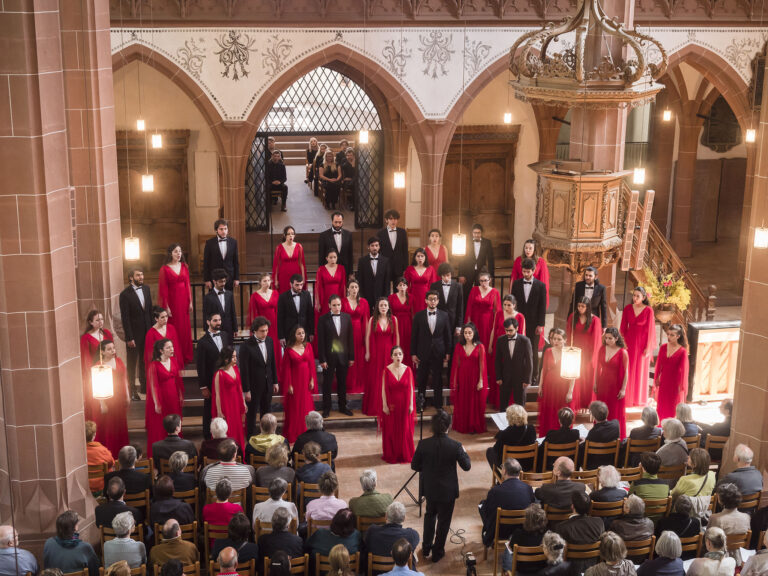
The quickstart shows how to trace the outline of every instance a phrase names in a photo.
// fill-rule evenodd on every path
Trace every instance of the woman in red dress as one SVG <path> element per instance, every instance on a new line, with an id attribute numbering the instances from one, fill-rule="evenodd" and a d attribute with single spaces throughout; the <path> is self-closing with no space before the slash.
<path id="1" fill-rule="evenodd" d="M 483 272 L 479 275 L 479 286 L 472 287 L 468 298 L 465 319 L 465 323 L 471 322 L 476 326 L 479 340 L 484 345 L 486 356 L 486 374 L 488 382 L 496 382 L 495 367 L 495 340 L 498 317 L 503 315 L 500 296 L 499 292 L 490 285 L 490 274 Z M 498 404 L 498 390 L 493 391 L 492 401 Z"/>
<path id="2" fill-rule="evenodd" d="M 380 384 L 383 371 L 391 358 L 390 352 L 394 346 L 399 346 L 399 332 L 397 319 L 393 318 L 387 298 L 382 297 L 377 300 L 375 315 L 369 318 L 366 329 L 365 348 L 366 371 L 362 407 L 363 413 L 370 416 L 378 416 L 382 409 L 381 388 Z"/>
<path id="3" fill-rule="evenodd" d="M 170 339 L 164 338 L 154 342 L 152 360 L 148 365 L 147 394 L 145 409 L 145 426 L 147 434 L 147 451 L 148 457 L 152 457 L 152 444 L 167 437 L 163 426 L 163 418 L 168 415 L 175 414 L 182 415 L 183 397 L 183 385 L 178 365 L 174 360 L 174 344 Z"/>
<path id="4" fill-rule="evenodd" d="M 318 268 L 314 288 L 315 324 L 314 334 L 318 334 L 317 325 L 321 316 L 330 311 L 329 298 L 333 295 L 341 297 L 345 294 L 346 280 L 346 271 L 343 265 L 338 264 L 338 253 L 336 249 L 331 249 L 326 256 L 326 264 Z M 313 340 L 313 350 L 316 354 L 317 348 L 317 339 Z"/>
<path id="5" fill-rule="evenodd" d="M 453 354 L 450 383 L 452 403 L 454 407 L 453 416 L 453 428 L 458 432 L 467 434 L 482 433 L 486 432 L 485 412 L 488 389 L 486 381 L 486 370 L 485 366 L 486 358 L 484 346 L 479 342 L 476 327 L 471 323 L 467 323 L 462 328 L 462 332 Z"/>
<path id="6" fill-rule="evenodd" d="M 412 312 L 413 316 L 418 312 L 426 308 L 425 294 L 430 290 L 431 284 L 439 280 L 439 277 L 434 269 L 426 264 L 427 256 L 424 248 L 417 248 L 414 254 L 411 265 L 404 271 L 404 278 L 407 280 Z"/>
<path id="7" fill-rule="evenodd" d="M 305 416 L 314 409 L 313 394 L 316 388 L 316 372 L 314 355 L 311 346 L 307 345 L 305 328 L 297 325 L 289 331 L 281 371 L 280 381 L 284 398 L 284 414 L 283 435 L 292 445 L 299 435 L 306 431 Z"/>
<path id="8" fill-rule="evenodd" d="M 682 326 L 678 324 L 672 324 L 667 330 L 667 343 L 661 346 L 655 365 L 654 382 L 659 420 L 676 417 L 676 408 L 678 404 L 685 403 L 688 389 L 689 366 L 687 337 Z"/>
<path id="9" fill-rule="evenodd" d="M 296 233 L 292 226 L 286 226 L 283 231 L 283 242 L 276 247 L 273 263 L 272 276 L 275 284 L 274 288 L 279 292 L 283 292 L 289 290 L 291 286 L 290 278 L 295 274 L 300 274 L 306 283 L 306 270 L 304 254 L 302 245 L 294 241 Z"/>
<path id="10" fill-rule="evenodd" d="M 100 418 L 98 428 L 102 444 L 108 448 L 115 459 L 121 448 L 129 444 L 129 440 L 127 420 L 127 413 L 130 402 L 130 395 L 128 385 L 126 368 L 123 362 L 117 357 L 115 343 L 109 339 L 101 341 L 102 360 L 103 364 L 111 367 L 113 371 L 113 396 L 100 402 Z"/>
<path id="11" fill-rule="evenodd" d="M 158 281 L 158 304 L 168 310 L 169 322 L 174 328 L 178 336 L 181 347 L 177 352 L 177 360 L 181 361 L 183 365 L 194 360 L 190 315 L 192 308 L 192 297 L 189 270 L 183 258 L 183 252 L 180 244 L 173 244 L 168 249 L 165 263 L 160 269 Z"/>
<path id="12" fill-rule="evenodd" d="M 383 460 L 391 464 L 402 463 L 410 463 L 415 452 L 414 441 L 414 434 L 416 415 L 414 397 L 414 378 L 412 369 L 403 363 L 404 352 L 400 346 L 395 346 L 391 351 L 392 362 L 384 368 L 380 379 L 381 387 L 382 408 L 380 419 L 382 436 Z"/>
<path id="13" fill-rule="evenodd" d="M 167 309 L 155 305 L 152 310 L 155 323 L 146 334 L 145 341 L 144 357 L 145 367 L 148 372 L 154 349 L 155 342 L 164 339 L 169 339 L 173 342 L 174 350 L 180 350 L 181 346 L 175 329 L 168 321 L 169 319 Z M 174 361 L 181 371 L 184 367 L 183 360 L 174 355 Z"/>
<path id="14" fill-rule="evenodd" d="M 434 269 L 436 275 L 439 279 L 439 274 L 438 270 L 440 265 L 444 262 L 449 262 L 445 246 L 441 243 L 442 235 L 439 229 L 435 229 L 430 230 L 428 235 L 429 243 L 426 248 L 427 264 Z"/>
<path id="15" fill-rule="evenodd" d="M 515 297 L 511 294 L 507 294 L 502 300 L 502 314 L 497 315 L 497 319 L 494 332 L 492 339 L 494 346 L 500 337 L 506 335 L 503 323 L 508 318 L 515 318 L 518 323 L 518 333 L 525 334 L 525 316 L 517 311 L 517 302 Z M 488 397 L 494 406 L 499 406 L 499 389 L 495 377 L 495 366 L 493 367 L 494 379 L 488 381 Z M 507 407 L 499 407 L 504 410 Z"/>
<path id="16" fill-rule="evenodd" d="M 650 360 L 657 343 L 656 339 L 655 320 L 653 311 L 649 304 L 646 292 L 642 286 L 637 286 L 633 292 L 632 297 L 632 303 L 623 308 L 620 331 L 625 342 L 629 358 L 629 382 L 627 386 L 626 402 L 627 406 L 646 406 L 648 397 L 648 384 Z"/>
<path id="17" fill-rule="evenodd" d="M 551 430 L 555 430 L 560 428 L 557 414 L 560 409 L 566 406 L 572 409 L 575 380 L 571 379 L 565 379 L 560 376 L 561 366 L 561 356 L 565 341 L 565 331 L 559 328 L 555 328 L 551 338 L 552 347 L 545 352 L 542 362 L 542 372 L 539 387 L 539 396 L 538 437 L 544 437 Z"/>
<path id="18" fill-rule="evenodd" d="M 90 371 L 92 366 L 99 362 L 99 348 L 102 341 L 113 341 L 113 335 L 109 330 L 104 328 L 104 316 L 99 310 L 91 310 L 88 314 L 86 320 L 86 330 L 80 339 L 80 351 L 85 419 L 97 422 L 98 429 L 102 429 L 97 402 L 93 400 Z"/>
<path id="19" fill-rule="evenodd" d="M 549 307 L 550 291 L 550 276 L 547 264 L 544 258 L 536 255 L 536 241 L 532 238 L 525 241 L 522 255 L 517 257 L 513 264 L 513 269 L 510 280 L 510 289 L 514 281 L 523 277 L 522 270 L 522 261 L 528 258 L 532 259 L 536 264 L 534 271 L 534 277 L 544 283 L 546 287 L 546 302 L 547 308 Z M 542 332 L 539 341 L 538 349 L 542 350 L 545 343 Z"/>
<path id="20" fill-rule="evenodd" d="M 568 318 L 566 340 L 569 344 L 581 349 L 581 376 L 576 381 L 573 404 L 577 410 L 587 408 L 592 400 L 592 390 L 594 386 L 594 377 L 597 361 L 597 352 L 601 345 L 602 329 L 600 318 L 592 315 L 592 311 L 590 298 L 584 297 L 576 306 L 576 315 L 570 314 Z"/>
<path id="21" fill-rule="evenodd" d="M 348 284 L 346 297 L 342 299 L 342 311 L 350 315 L 352 325 L 355 357 L 358 361 L 348 368 L 347 379 L 347 393 L 359 393 L 363 391 L 367 368 L 365 363 L 361 361 L 365 356 L 365 345 L 367 324 L 370 317 L 370 308 L 367 300 L 359 296 L 360 287 L 357 280 L 351 279 Z"/>
<path id="22" fill-rule="evenodd" d="M 231 346 L 226 346 L 222 349 L 219 359 L 220 368 L 216 372 L 213 382 L 212 419 L 219 417 L 225 420 L 228 426 L 228 437 L 233 439 L 238 445 L 241 452 L 244 448 L 244 433 L 243 418 L 247 411 L 239 369 L 236 364 L 237 360 L 235 349 Z"/>
<path id="23" fill-rule="evenodd" d="M 408 366 L 412 366 L 410 350 L 410 343 L 412 327 L 413 313 L 411 306 L 412 300 L 408 292 L 408 282 L 405 278 L 401 278 L 397 281 L 396 288 L 396 292 L 392 294 L 388 297 L 389 305 L 393 315 L 397 321 L 400 346 L 403 350 L 404 357 L 403 362 Z"/>
<path id="24" fill-rule="evenodd" d="M 268 334 L 272 339 L 273 343 L 278 374 L 280 373 L 281 349 L 278 337 L 277 326 L 277 306 L 279 295 L 277 291 L 272 289 L 272 276 L 271 272 L 264 272 L 261 277 L 258 289 L 251 296 L 249 302 L 248 321 L 247 321 L 249 328 L 256 316 L 262 316 L 268 319 L 270 323 Z"/>
<path id="25" fill-rule="evenodd" d="M 618 419 L 620 427 L 620 438 L 626 438 L 626 423 L 625 404 L 629 372 L 629 359 L 625 344 L 618 330 L 614 327 L 610 327 L 605 330 L 602 340 L 603 345 L 597 352 L 594 392 L 597 400 L 603 402 L 608 406 L 609 414 L 608 419 Z"/>

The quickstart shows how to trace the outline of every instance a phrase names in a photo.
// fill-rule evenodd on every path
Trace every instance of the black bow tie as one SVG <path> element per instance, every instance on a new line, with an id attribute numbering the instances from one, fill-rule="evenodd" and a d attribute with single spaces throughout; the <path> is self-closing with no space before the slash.
<path id="1" fill-rule="evenodd" d="M 342 232 L 341 230 L 333 230 L 333 234 L 335 235 L 339 235 L 343 233 Z"/>
<path id="2" fill-rule="evenodd" d="M 135 286 L 134 284 L 134 290 L 139 291 L 141 291 L 142 290 L 142 286 Z"/>
<path id="3" fill-rule="evenodd" d="M 256 339 L 257 343 L 262 344 L 266 341 L 265 340 L 257 338 Z"/>
<path id="4" fill-rule="evenodd" d="M 430 316 L 432 316 L 436 315 L 436 312 L 428 312 L 429 317 Z"/>
<path id="5" fill-rule="evenodd" d="M 292 293 L 293 298 L 300 297 L 301 294 L 299 293 L 294 293 L 296 292 Z"/>
<path id="6" fill-rule="evenodd" d="M 225 291 L 217 291 L 216 294 L 220 296 L 220 295 L 224 295 L 225 293 Z"/>
<path id="7" fill-rule="evenodd" d="M 585 289 L 594 289 L 594 285 L 585 285 Z"/>
<path id="8" fill-rule="evenodd" d="M 372 261 L 376 261 L 378 258 L 378 256 L 374 257 L 375 256 L 371 256 L 370 258 Z"/>
<path id="9" fill-rule="evenodd" d="M 523 284 L 531 285 L 532 283 L 532 281 L 523 281 Z"/>
<path id="10" fill-rule="evenodd" d="M 514 341 L 516 340 L 516 336 L 512 336 L 514 337 L 507 337 L 508 341 Z"/>
<path id="11" fill-rule="evenodd" d="M 220 238 L 219 237 L 218 242 L 226 242 L 227 239 L 225 238 Z"/>
<path id="12" fill-rule="evenodd" d="M 211 336 L 214 337 L 221 337 L 221 333 L 219 332 L 214 332 L 216 333 L 211 333 Z"/>
<path id="13" fill-rule="evenodd" d="M 474 240 L 474 243 L 481 243 L 481 240 Z"/>

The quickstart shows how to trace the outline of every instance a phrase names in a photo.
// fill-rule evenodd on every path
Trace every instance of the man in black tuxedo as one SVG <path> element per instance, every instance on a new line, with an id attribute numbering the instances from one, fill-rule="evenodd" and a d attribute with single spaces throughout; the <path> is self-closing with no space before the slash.
<path id="1" fill-rule="evenodd" d="M 490 240 L 483 237 L 483 228 L 481 224 L 477 223 L 472 226 L 472 240 L 467 247 L 467 253 L 461 260 L 459 264 L 459 282 L 465 286 L 464 293 L 465 301 L 468 297 L 471 286 L 478 285 L 478 276 L 481 271 L 485 270 L 491 275 L 492 280 L 495 270 L 495 266 L 493 248 Z"/>
<path id="2" fill-rule="evenodd" d="M 209 291 L 214 281 L 213 272 L 218 269 L 224 269 L 228 279 L 226 285 L 227 290 L 231 291 L 239 285 L 239 264 L 237 244 L 236 240 L 228 236 L 228 221 L 219 218 L 214 224 L 215 236 L 207 240 L 204 249 L 203 278 Z"/>
<path id="3" fill-rule="evenodd" d="M 287 202 L 288 188 L 286 184 L 287 179 L 286 168 L 283 162 L 282 155 L 280 150 L 273 150 L 270 158 L 265 167 L 265 181 L 270 192 L 269 196 L 271 197 L 271 191 L 279 190 L 281 197 L 281 211 L 287 211 Z"/>
<path id="4" fill-rule="evenodd" d="M 352 411 L 347 408 L 346 397 L 346 379 L 349 366 L 355 364 L 354 351 L 353 330 L 349 314 L 341 313 L 342 303 L 341 297 L 337 295 L 332 295 L 329 300 L 330 311 L 319 318 L 317 329 L 319 362 L 323 370 L 323 417 L 327 418 L 330 414 L 332 403 L 332 389 L 334 374 L 337 382 L 337 399 L 339 412 L 348 416 L 353 416 Z"/>
<path id="5" fill-rule="evenodd" d="M 439 298 L 438 305 L 438 309 L 447 313 L 450 321 L 450 325 L 456 336 L 460 334 L 464 317 L 464 306 L 463 289 L 461 284 L 452 280 L 452 268 L 449 263 L 444 262 L 439 265 L 438 270 L 441 280 L 433 283 L 429 289 L 438 293 Z"/>
<path id="6" fill-rule="evenodd" d="M 432 437 L 420 440 L 411 462 L 411 469 L 421 473 L 420 485 L 423 489 L 423 494 L 426 500 L 426 509 L 424 520 L 422 552 L 425 557 L 432 555 L 432 561 L 436 563 L 445 556 L 444 546 L 449 530 L 455 502 L 459 495 L 459 489 L 456 465 L 469 472 L 471 466 L 470 458 L 461 444 L 447 436 L 451 421 L 451 416 L 441 409 L 432 418 Z M 437 531 L 435 534 L 435 523 L 437 519 Z"/>
<path id="7" fill-rule="evenodd" d="M 512 295 L 516 298 L 518 311 L 525 317 L 526 334 L 536 351 L 532 357 L 534 380 L 537 374 L 538 356 L 538 345 L 540 336 L 544 329 L 546 314 L 546 285 L 534 277 L 535 261 L 525 258 L 522 263 L 522 270 L 523 278 L 514 281 L 511 290 Z"/>
<path id="8" fill-rule="evenodd" d="M 278 337 L 282 346 L 285 346 L 285 341 L 290 331 L 294 326 L 299 325 L 304 328 L 307 336 L 307 341 L 312 341 L 314 333 L 314 310 L 309 292 L 303 289 L 304 283 L 303 277 L 299 274 L 294 274 L 291 278 L 291 288 L 279 295 L 277 310 Z"/>
<path id="9" fill-rule="evenodd" d="M 226 346 L 232 345 L 232 335 L 221 330 L 222 322 L 221 312 L 214 311 L 206 319 L 208 329 L 202 337 L 198 340 L 196 361 L 199 387 L 204 400 L 203 415 L 203 421 L 204 435 L 207 440 L 211 438 L 210 426 L 211 420 L 211 394 L 212 384 L 221 350 Z"/>
<path id="10" fill-rule="evenodd" d="M 603 330 L 607 325 L 608 320 L 607 311 L 607 301 L 605 287 L 597 281 L 597 269 L 591 266 L 585 269 L 584 276 L 584 280 L 580 281 L 575 284 L 575 288 L 570 310 L 574 311 L 577 304 L 585 297 L 591 299 L 592 315 L 600 318 Z"/>
<path id="11" fill-rule="evenodd" d="M 518 333 L 518 320 L 511 316 L 504 321 L 505 336 L 501 336 L 496 343 L 496 351 L 495 368 L 499 390 L 500 402 L 499 406 L 501 410 L 505 410 L 509 404 L 511 398 L 515 404 L 525 406 L 526 393 L 527 387 L 532 383 L 533 366 L 531 341 L 524 335 Z"/>
<path id="12" fill-rule="evenodd" d="M 379 254 L 380 246 L 380 240 L 376 237 L 371 237 L 368 241 L 368 246 L 369 254 L 359 258 L 358 265 L 357 279 L 360 284 L 360 290 L 361 296 L 367 300 L 371 309 L 374 310 L 378 299 L 389 295 L 391 291 L 391 279 L 392 277 L 389 259 Z"/>
<path id="13" fill-rule="evenodd" d="M 335 249 L 339 253 L 338 263 L 344 266 L 347 277 L 353 273 L 353 246 L 352 233 L 343 228 L 343 214 L 336 210 L 332 215 L 332 228 L 321 232 L 318 237 L 318 266 L 323 266 L 326 262 L 326 256 L 331 249 Z"/>
<path id="14" fill-rule="evenodd" d="M 268 333 L 271 321 L 261 315 L 254 319 L 251 328 L 251 337 L 239 348 L 238 363 L 246 402 L 248 403 L 248 410 L 246 416 L 246 428 L 247 438 L 251 437 L 255 430 L 255 424 L 263 416 L 271 411 L 272 395 L 278 393 L 278 382 L 274 344 Z"/>
<path id="15" fill-rule="evenodd" d="M 140 400 L 134 387 L 137 374 L 137 364 L 141 392 L 146 394 L 146 385 L 144 359 L 144 352 L 146 333 L 153 325 L 151 290 L 144 283 L 144 273 L 139 267 L 129 271 L 129 285 L 120 293 L 119 304 L 127 348 L 127 376 L 133 400 Z"/>
<path id="16" fill-rule="evenodd" d="M 413 363 L 417 370 L 418 389 L 421 396 L 426 398 L 427 382 L 431 373 L 434 394 L 433 403 L 436 408 L 442 408 L 442 379 L 443 363 L 449 361 L 451 348 L 453 332 L 449 317 L 447 313 L 437 308 L 439 297 L 437 292 L 430 290 L 426 295 L 427 308 L 416 314 L 413 320 L 411 336 L 411 350 Z"/>
<path id="17" fill-rule="evenodd" d="M 386 227 L 378 231 L 377 236 L 380 242 L 381 255 L 389 259 L 391 267 L 391 280 L 396 281 L 401 277 L 408 265 L 408 241 L 406 229 L 397 227 L 400 216 L 399 212 L 395 210 L 388 210 L 384 215 L 386 223 Z"/>
<path id="18" fill-rule="evenodd" d="M 203 298 L 203 318 L 209 318 L 214 312 L 218 312 L 221 316 L 221 330 L 228 333 L 233 340 L 238 331 L 238 326 L 233 293 L 225 287 L 228 281 L 227 273 L 222 269 L 217 269 L 212 272 L 212 277 L 214 281 L 214 288 Z"/>

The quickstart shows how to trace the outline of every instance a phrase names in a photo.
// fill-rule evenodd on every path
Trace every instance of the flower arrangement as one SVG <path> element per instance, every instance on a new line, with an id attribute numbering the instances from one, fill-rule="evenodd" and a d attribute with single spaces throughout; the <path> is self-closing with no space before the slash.
<path id="1" fill-rule="evenodd" d="M 656 275 L 649 267 L 645 267 L 644 270 L 646 281 L 645 287 L 651 304 L 654 308 L 658 308 L 670 306 L 675 306 L 681 311 L 686 310 L 690 303 L 691 295 L 690 291 L 686 286 L 682 277 L 675 277 L 675 273 Z"/>

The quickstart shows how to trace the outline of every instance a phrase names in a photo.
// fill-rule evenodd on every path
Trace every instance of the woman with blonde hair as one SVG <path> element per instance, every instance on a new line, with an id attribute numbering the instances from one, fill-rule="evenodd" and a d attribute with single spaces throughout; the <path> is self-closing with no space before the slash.
<path id="1" fill-rule="evenodd" d="M 623 540 L 620 536 L 613 532 L 608 531 L 603 534 L 600 540 L 600 557 L 602 561 L 598 564 L 587 569 L 583 576 L 636 576 L 636 571 L 632 562 L 626 558 L 627 550 Z"/>
<path id="2" fill-rule="evenodd" d="M 494 445 L 486 450 L 486 457 L 491 467 L 500 466 L 502 462 L 503 448 L 505 445 L 514 446 L 525 446 L 533 444 L 536 440 L 536 428 L 532 425 L 528 424 L 528 416 L 527 412 L 523 406 L 516 404 L 512 404 L 506 408 L 506 418 L 509 425 L 504 429 L 496 433 L 495 438 L 496 441 Z M 524 459 L 519 462 L 525 470 L 527 461 Z"/>
<path id="3" fill-rule="evenodd" d="M 350 556 L 346 547 L 342 544 L 337 544 L 330 550 L 329 559 L 329 563 L 330 567 L 328 573 L 327 571 L 328 576 L 353 576 L 354 573 L 350 566 Z"/>
<path id="4" fill-rule="evenodd" d="M 716 527 L 709 527 L 704 534 L 704 541 L 706 552 L 703 557 L 694 559 L 687 572 L 687 576 L 731 576 L 735 573 L 736 563 L 735 559 L 728 556 L 726 547 L 727 539 L 723 529 Z"/>

